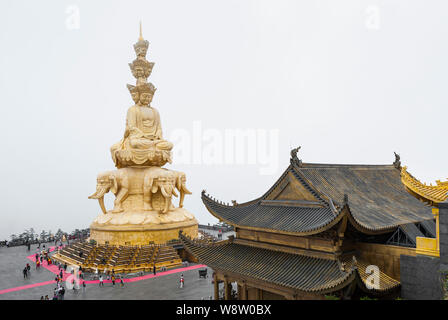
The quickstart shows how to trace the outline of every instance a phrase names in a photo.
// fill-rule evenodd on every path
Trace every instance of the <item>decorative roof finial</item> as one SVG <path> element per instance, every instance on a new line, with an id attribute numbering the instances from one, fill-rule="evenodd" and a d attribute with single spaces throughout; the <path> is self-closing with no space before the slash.
<path id="1" fill-rule="evenodd" d="M 290 153 L 291 157 L 290 162 L 292 163 L 290 164 L 295 164 L 300 167 L 302 166 L 302 162 L 298 157 L 297 155 L 299 150 L 300 150 L 301 146 L 298 147 L 293 149 L 292 149 Z"/>
<path id="2" fill-rule="evenodd" d="M 395 157 L 395 162 L 394 160 L 393 164 L 396 169 L 401 169 L 401 166 L 400 155 L 395 152 L 394 153 Z"/>
<path id="3" fill-rule="evenodd" d="M 142 34 L 142 23 L 140 20 L 140 30 L 139 39 L 137 40 L 141 41 L 144 40 Z"/>

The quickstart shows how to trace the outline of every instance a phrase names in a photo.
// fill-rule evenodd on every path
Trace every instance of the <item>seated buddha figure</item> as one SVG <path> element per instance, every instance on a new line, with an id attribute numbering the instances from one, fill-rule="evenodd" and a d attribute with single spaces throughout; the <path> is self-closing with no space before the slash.
<path id="1" fill-rule="evenodd" d="M 128 109 L 126 121 L 126 127 L 123 139 L 111 147 L 111 152 L 114 163 L 119 168 L 129 166 L 162 166 L 167 162 L 171 162 L 171 151 L 173 144 L 163 139 L 160 116 L 157 110 L 150 106 L 156 88 L 150 83 L 144 83 L 136 86 L 127 85 L 130 91 L 133 99 L 136 104 Z"/>

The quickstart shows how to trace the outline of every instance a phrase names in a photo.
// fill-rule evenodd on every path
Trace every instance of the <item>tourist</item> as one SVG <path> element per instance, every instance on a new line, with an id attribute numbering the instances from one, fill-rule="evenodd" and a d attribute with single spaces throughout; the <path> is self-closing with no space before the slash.
<path id="1" fill-rule="evenodd" d="M 154 263 L 153 268 L 153 274 L 156 275 L 156 267 Z"/>
<path id="2" fill-rule="evenodd" d="M 40 261 L 38 260 L 36 260 L 36 268 L 37 270 L 40 266 Z"/>
<path id="3" fill-rule="evenodd" d="M 180 288 L 183 288 L 184 286 L 184 279 L 183 274 L 181 274 L 180 283 Z"/>
<path id="4" fill-rule="evenodd" d="M 65 288 L 62 286 L 61 285 L 60 294 L 61 300 L 64 300 Z"/>
<path id="5" fill-rule="evenodd" d="M 60 270 L 60 271 L 59 275 L 62 280 L 63 277 L 63 270 Z"/>
<path id="6" fill-rule="evenodd" d="M 31 268 L 28 262 L 26 265 L 27 273 L 28 278 L 30 275 L 30 270 Z"/>
<path id="7" fill-rule="evenodd" d="M 120 276 L 119 278 L 120 280 L 120 284 L 122 288 L 124 285 L 124 281 L 122 276 Z"/>
<path id="8" fill-rule="evenodd" d="M 45 295 L 45 300 L 49 300 L 49 299 L 48 295 Z"/>
<path id="9" fill-rule="evenodd" d="M 64 271 L 68 270 L 67 269 L 67 264 L 65 261 L 64 266 Z"/>
<path id="10" fill-rule="evenodd" d="M 86 284 L 84 279 L 83 281 L 82 283 L 83 291 L 84 293 L 86 289 Z"/>
<path id="11" fill-rule="evenodd" d="M 101 276 L 100 274 L 99 279 L 99 286 L 104 286 L 102 274 Z"/>
<path id="12" fill-rule="evenodd" d="M 52 300 L 58 300 L 58 296 L 56 292 L 55 292 L 53 296 Z"/>
<path id="13" fill-rule="evenodd" d="M 115 279 L 116 279 L 114 274 L 113 273 L 111 277 L 112 283 L 112 285 L 115 286 Z"/>
<path id="14" fill-rule="evenodd" d="M 41 296 L 40 300 L 44 300 L 44 296 Z"/>

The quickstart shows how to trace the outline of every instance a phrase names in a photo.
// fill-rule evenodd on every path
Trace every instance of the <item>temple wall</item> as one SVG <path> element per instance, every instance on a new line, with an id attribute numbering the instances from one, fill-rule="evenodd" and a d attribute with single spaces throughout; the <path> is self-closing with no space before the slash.
<path id="1" fill-rule="evenodd" d="M 397 246 L 377 244 L 367 243 L 362 243 L 358 242 L 356 245 L 356 249 L 360 257 L 370 264 L 378 266 L 380 270 L 396 280 L 400 281 L 400 255 L 415 256 L 415 248 L 409 248 Z"/>
<path id="2" fill-rule="evenodd" d="M 439 300 L 444 299 L 445 291 L 446 279 L 448 272 L 448 202 L 442 202 L 438 204 L 439 210 L 439 240 L 440 258 L 422 255 L 418 255 L 414 257 L 405 255 L 401 256 L 401 294 L 403 298 L 414 300 Z"/>
<path id="3" fill-rule="evenodd" d="M 242 239 L 250 240 L 259 242 L 263 242 L 300 248 L 305 249 L 321 251 L 328 252 L 333 252 L 334 248 L 333 244 L 331 240 L 322 239 L 307 237 L 302 237 L 290 235 L 274 233 L 237 228 L 236 232 L 237 234 L 237 238 Z"/>
<path id="4" fill-rule="evenodd" d="M 151 243 L 160 244 L 165 243 L 170 240 L 178 239 L 179 235 L 179 230 L 183 230 L 184 234 L 192 238 L 197 238 L 198 228 L 196 223 L 189 226 L 180 226 L 176 228 L 153 230 L 110 230 L 102 230 L 98 228 L 90 227 L 90 238 L 95 240 L 99 244 L 120 245 L 146 245 Z"/>
<path id="5" fill-rule="evenodd" d="M 439 269 L 440 263 L 440 259 L 438 258 L 420 255 L 416 256 L 411 256 L 401 255 L 401 297 L 405 299 L 416 300 L 439 300 L 443 298 L 443 293 Z"/>

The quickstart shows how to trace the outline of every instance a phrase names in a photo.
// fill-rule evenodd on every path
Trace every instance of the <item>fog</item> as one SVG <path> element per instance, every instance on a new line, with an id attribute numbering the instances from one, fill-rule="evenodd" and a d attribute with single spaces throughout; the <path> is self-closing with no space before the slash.
<path id="1" fill-rule="evenodd" d="M 96 201 L 87 198 L 95 189 L 97 173 L 115 168 L 108 149 L 123 136 L 126 112 L 133 103 L 125 84 L 136 84 L 128 65 L 135 57 L 132 45 L 137 41 L 140 20 L 143 26 L 143 35 L 150 43 L 147 59 L 156 63 L 149 81 L 158 87 L 152 105 L 160 112 L 164 138 L 174 143 L 173 163 L 165 167 L 186 172 L 191 195 L 186 197 L 184 205 L 203 224 L 218 222 L 200 202 L 201 189 L 226 203 L 234 199 L 241 203 L 258 197 L 268 190 L 289 164 L 291 147 L 301 146 L 299 157 L 305 162 L 379 164 L 392 164 L 395 150 L 413 175 L 428 183 L 448 177 L 446 166 L 448 150 L 445 146 L 447 110 L 448 5 L 446 1 L 400 0 L 292 1 L 213 1 L 207 0 L 173 1 L 24 1 L 2 0 L 0 4 L 0 172 L 1 176 L 0 241 L 31 226 L 37 231 L 48 230 L 86 228 L 101 211 Z M 228 132 L 256 136 L 242 145 L 225 144 Z M 113 198 L 110 194 L 106 204 L 111 207 Z"/>

